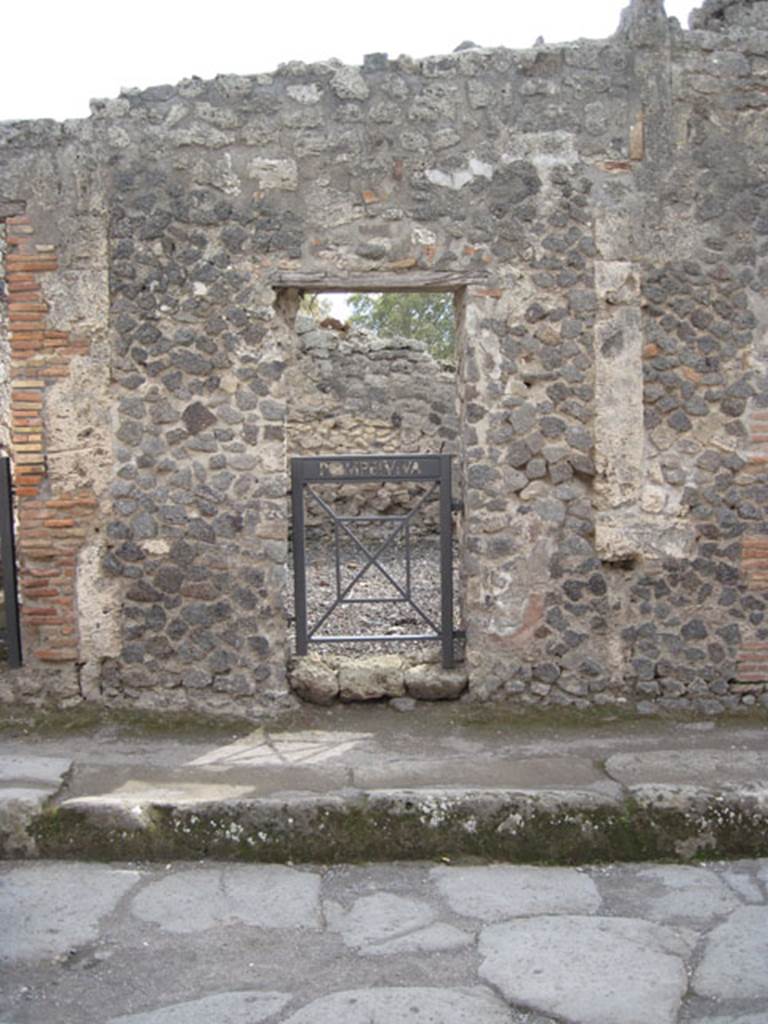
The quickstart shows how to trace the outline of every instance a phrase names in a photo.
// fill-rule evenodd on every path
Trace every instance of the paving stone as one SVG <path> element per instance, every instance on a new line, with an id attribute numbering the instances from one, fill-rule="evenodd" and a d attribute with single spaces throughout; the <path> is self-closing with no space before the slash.
<path id="1" fill-rule="evenodd" d="M 689 954 L 691 946 L 677 932 L 636 919 L 544 916 L 489 926 L 481 932 L 479 947 L 483 959 L 479 975 L 500 991 L 511 1004 L 528 1006 L 580 1024 L 674 1024 L 687 986 L 687 976 L 682 956 Z"/>
<path id="2" fill-rule="evenodd" d="M 575 869 L 504 866 L 462 868 L 441 867 L 431 870 L 431 876 L 455 913 L 489 922 L 500 921 L 508 918 L 542 914 L 584 914 L 596 911 L 601 906 L 601 898 L 593 879 Z"/>
<path id="3" fill-rule="evenodd" d="M 508 1008 L 496 997 L 481 987 L 448 989 L 426 988 L 366 988 L 339 992 L 317 999 L 286 1019 L 285 1024 L 401 1024 L 412 1021 L 424 1024 L 512 1024 Z"/>
<path id="4" fill-rule="evenodd" d="M 723 882 L 727 885 L 739 896 L 743 902 L 757 904 L 764 902 L 764 896 L 758 884 L 748 873 L 734 869 L 726 869 L 720 873 Z"/>
<path id="5" fill-rule="evenodd" d="M 384 942 L 367 946 L 360 951 L 370 955 L 391 955 L 403 953 L 420 953 L 443 952 L 464 948 L 474 943 L 474 935 L 448 924 L 438 923 L 403 936 L 394 938 Z"/>
<path id="6" fill-rule="evenodd" d="M 42 808 L 46 800 L 54 794 L 61 784 L 63 777 L 71 768 L 72 762 L 69 758 L 43 757 L 32 755 L 19 754 L 0 756 L 0 853 L 5 856 L 22 856 L 35 854 L 35 843 L 27 828 L 32 819 Z"/>
<path id="7" fill-rule="evenodd" d="M 378 893 L 356 899 L 348 913 L 333 903 L 327 904 L 325 910 L 329 928 L 338 932 L 347 946 L 365 952 L 386 942 L 423 929 L 432 924 L 437 916 L 435 910 L 428 904 L 418 900 L 409 899 L 390 893 Z"/>
<path id="8" fill-rule="evenodd" d="M 175 933 L 195 932 L 232 924 L 244 924 L 252 927 L 272 929 L 289 928 L 316 929 L 320 927 L 319 895 L 320 881 L 318 875 L 276 865 L 232 865 L 226 867 L 177 872 L 147 886 L 134 897 L 131 908 L 134 915 L 144 921 L 157 923 L 164 931 Z"/>
<path id="9" fill-rule="evenodd" d="M 27 827 L 36 814 L 42 809 L 44 803 L 51 796 L 51 791 L 24 785 L 10 785 L 0 788 L 0 850 L 5 857 L 27 856 L 35 853 L 35 841 L 28 833 Z"/>
<path id="10" fill-rule="evenodd" d="M 130 873 L 126 896 L 117 893 L 90 931 L 78 938 L 73 927 L 62 927 L 57 899 L 76 917 L 78 904 L 105 889 L 104 879 L 121 868 L 66 866 L 73 882 L 65 887 L 60 864 L 35 864 L 26 887 L 40 890 L 34 906 L 0 901 L 0 922 L 28 919 L 43 939 L 32 956 L 3 964 L 0 1023 L 9 1024 L 220 1024 L 285 1024 L 291 1017 L 306 1022 L 454 1020 L 446 1007 L 463 1009 L 458 1021 L 505 1021 L 509 1024 L 595 1024 L 667 1024 L 673 1019 L 674 997 L 685 984 L 669 993 L 675 965 L 691 964 L 692 951 L 706 951 L 706 932 L 722 927 L 708 918 L 695 931 L 624 917 L 618 901 L 622 891 L 638 887 L 640 905 L 647 897 L 649 866 L 615 865 L 587 870 L 601 888 L 605 917 L 547 914 L 483 926 L 479 958 L 472 942 L 473 926 L 458 927 L 424 864 L 356 865 L 309 872 L 337 902 L 324 900 L 329 929 L 307 928 L 301 914 L 296 927 L 282 929 L 253 927 L 248 899 L 261 900 L 273 874 L 258 867 L 242 869 L 242 889 L 224 884 L 230 867 L 200 865 L 179 871 L 157 866 Z M 692 992 L 678 1015 L 689 1024 L 768 1024 L 759 1014 L 768 1007 L 767 994 L 751 995 L 737 976 L 730 998 L 718 983 L 716 1000 Z M 131 907 L 137 893 L 160 893 L 171 878 L 184 878 L 189 891 L 188 909 L 164 897 L 152 921 L 138 920 Z M 385 922 L 363 947 L 346 947 L 336 924 L 376 918 Z M 213 905 L 205 921 L 195 920 L 193 930 L 162 932 L 155 918 L 195 912 L 195 904 Z M 501 997 L 484 988 L 495 1003 L 466 1002 L 463 993 L 481 991 L 476 969 L 483 960 L 481 979 L 498 988 L 512 1004 L 500 1018 Z M 766 862 L 743 861 L 704 867 L 703 875 L 735 870 L 754 880 Z M 762 981 L 766 949 L 748 954 L 735 942 L 735 958 Z M 0 893 L 9 893 L 8 882 L 31 874 L 24 864 L 0 866 Z M 404 1007 L 400 996 L 386 997 L 386 992 L 411 992 L 428 984 L 426 996 Z M 337 996 L 364 994 L 360 1005 L 339 1005 Z M 274 1011 L 249 997 L 277 998 Z M 51 949 L 46 932 L 51 927 L 62 933 Z M 759 931 L 746 920 L 741 932 L 752 937 Z M 14 947 L 25 924 L 4 941 Z M 249 877 L 260 882 L 248 891 Z M 41 886 L 48 875 L 54 884 Z"/>
<path id="11" fill-rule="evenodd" d="M 713 930 L 707 941 L 702 959 L 693 977 L 692 986 L 695 992 L 701 995 L 719 999 L 768 999 L 768 907 L 757 907 L 751 906 L 738 909 L 724 922 Z"/>
<path id="12" fill-rule="evenodd" d="M 237 991 L 220 993 L 184 1003 L 179 1003 L 143 1012 L 111 1018 L 107 1024 L 256 1024 L 274 1015 L 286 1006 L 292 996 L 277 992 L 262 992 Z"/>
<path id="13" fill-rule="evenodd" d="M 695 1018 L 692 1024 L 768 1024 L 768 1010 L 763 1012 L 740 1014 L 735 1015 L 731 1014 L 724 1016 Z"/>
<path id="14" fill-rule="evenodd" d="M 98 865 L 74 864 L 17 866 L 12 873 L 0 873 L 0 921 L 4 922 L 0 934 L 0 960 L 10 961 L 49 958 L 64 953 L 97 939 L 100 920 L 114 910 L 123 896 L 140 881 L 141 872 Z"/>
<path id="15" fill-rule="evenodd" d="M 610 786 L 588 758 L 551 756 L 547 758 L 490 758 L 474 760 L 453 757 L 435 758 L 419 750 L 419 757 L 401 758 L 398 763 L 364 763 L 354 768 L 354 783 L 362 788 L 423 786 L 480 787 L 487 789 L 547 789 L 572 786 Z"/>
<path id="16" fill-rule="evenodd" d="M 605 896 L 610 889 L 612 895 L 612 909 L 626 916 L 637 916 L 660 922 L 686 921 L 705 922 L 730 913 L 742 905 L 740 898 L 720 880 L 715 873 L 703 867 L 671 865 L 648 868 L 633 872 L 633 883 L 631 889 L 625 885 L 625 872 L 621 869 L 613 875 L 613 884 L 603 884 L 602 889 Z"/>
<path id="17" fill-rule="evenodd" d="M 72 762 L 69 758 L 51 757 L 40 757 L 29 755 L 3 755 L 0 759 L 0 783 L 13 782 L 22 782 L 53 787 L 58 787 L 64 774 L 71 769 Z"/>
<path id="18" fill-rule="evenodd" d="M 713 749 L 709 750 L 670 750 L 646 751 L 618 754 L 609 757 L 605 764 L 607 774 L 625 786 L 631 786 L 649 783 L 687 785 L 699 788 L 713 787 L 718 788 L 725 777 L 732 783 L 763 782 L 768 770 L 768 752 L 739 750 L 729 751 Z"/>

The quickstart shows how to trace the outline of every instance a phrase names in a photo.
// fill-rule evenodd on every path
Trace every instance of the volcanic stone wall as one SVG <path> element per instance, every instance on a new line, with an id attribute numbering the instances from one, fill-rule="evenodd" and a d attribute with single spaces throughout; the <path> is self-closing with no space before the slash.
<path id="1" fill-rule="evenodd" d="M 768 546 L 768 298 L 768 3 L 745 0 L 707 0 L 688 32 L 666 17 L 661 0 L 633 0 L 614 38 L 516 51 L 474 48 L 422 60 L 369 55 L 362 66 L 287 64 L 272 74 L 187 81 L 97 102 L 88 121 L 0 126 L 6 285 L 14 425 L 11 450 L 17 464 L 26 669 L 3 682 L 5 698 L 76 699 L 253 712 L 290 702 L 286 673 L 287 433 L 292 364 L 302 359 L 295 322 L 301 291 L 443 290 L 455 293 L 458 316 L 459 457 L 463 482 L 462 593 L 470 697 L 539 705 L 613 703 L 711 713 L 766 701 Z M 58 670 L 42 671 L 53 652 Z"/>

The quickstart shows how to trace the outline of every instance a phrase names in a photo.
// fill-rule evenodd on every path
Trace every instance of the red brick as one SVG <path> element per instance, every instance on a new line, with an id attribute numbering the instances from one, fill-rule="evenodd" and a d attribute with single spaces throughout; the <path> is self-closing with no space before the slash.
<path id="1" fill-rule="evenodd" d="M 58 263 L 56 257 L 51 258 L 40 256 L 33 256 L 25 254 L 8 254 L 7 261 L 8 272 L 15 272 L 38 273 L 51 271 L 58 269 Z"/>
<path id="2" fill-rule="evenodd" d="M 36 655 L 39 660 L 49 662 L 62 662 L 73 661 L 77 659 L 77 651 L 73 648 L 64 648 L 56 650 L 37 650 Z"/>

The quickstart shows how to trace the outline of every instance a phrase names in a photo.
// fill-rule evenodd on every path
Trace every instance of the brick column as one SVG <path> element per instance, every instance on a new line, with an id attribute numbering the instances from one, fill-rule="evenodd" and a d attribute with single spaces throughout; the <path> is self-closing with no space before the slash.
<path id="1" fill-rule="evenodd" d="M 43 296 L 41 277 L 58 269 L 55 246 L 36 242 L 34 228 L 25 214 L 7 218 L 7 248 L 6 268 L 11 356 L 11 445 L 18 510 L 22 638 L 25 661 L 64 662 L 77 661 L 76 560 L 97 501 L 89 490 L 54 495 L 46 476 L 44 405 L 46 388 L 69 373 L 71 357 L 87 353 L 88 345 L 68 332 L 52 329 L 48 323 L 49 308 Z"/>
<path id="2" fill-rule="evenodd" d="M 744 637 L 738 656 L 735 692 L 744 693 L 752 691 L 761 693 L 768 680 L 768 639 L 758 636 L 753 638 Z M 768 533 L 745 534 L 742 539 L 740 568 L 743 581 L 752 590 L 768 591 Z M 768 410 L 757 409 L 751 412 L 748 422 L 750 449 L 746 472 L 763 475 L 768 469 Z"/>

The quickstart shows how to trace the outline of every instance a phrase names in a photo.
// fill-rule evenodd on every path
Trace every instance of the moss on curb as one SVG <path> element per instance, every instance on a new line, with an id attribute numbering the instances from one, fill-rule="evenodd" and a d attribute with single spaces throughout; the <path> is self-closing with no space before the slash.
<path id="1" fill-rule="evenodd" d="M 50 808 L 37 816 L 31 827 L 39 857 L 98 860 L 184 860 L 208 858 L 227 861 L 348 863 L 360 861 L 470 859 L 516 863 L 573 865 L 604 862 L 685 861 L 704 859 L 768 856 L 768 814 L 745 800 L 729 802 L 714 798 L 683 809 L 642 805 L 631 799 L 615 804 L 582 808 L 570 806 L 539 808 L 533 802 L 511 798 L 479 806 L 477 800 L 440 800 L 415 795 L 387 803 L 362 796 L 344 803 L 322 800 L 297 805 L 268 801 L 185 809 L 163 806 L 148 807 L 142 827 L 132 827 L 71 808 Z"/>

